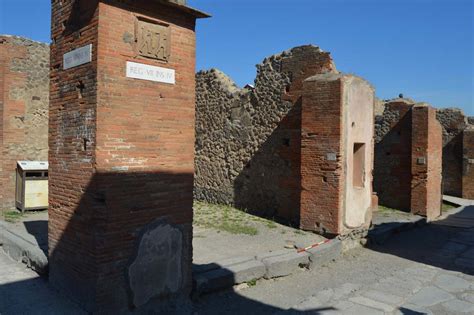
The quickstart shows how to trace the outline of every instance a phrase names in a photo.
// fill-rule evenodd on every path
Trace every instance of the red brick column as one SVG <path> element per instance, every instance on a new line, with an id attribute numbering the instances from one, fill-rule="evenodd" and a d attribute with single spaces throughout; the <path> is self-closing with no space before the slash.
<path id="1" fill-rule="evenodd" d="M 195 84 L 195 19 L 206 15 L 181 4 L 156 1 L 53 1 L 51 61 L 51 91 L 49 144 L 50 178 L 49 240 L 50 262 L 50 283 L 82 304 L 88 311 L 110 313 L 138 308 L 166 312 L 163 301 L 181 301 L 191 290 L 192 232 Z M 71 52 L 77 55 L 63 63 L 64 54 Z M 88 47 L 92 48 L 90 60 Z"/>
<path id="2" fill-rule="evenodd" d="M 467 127 L 463 132 L 463 165 L 462 188 L 462 197 L 468 199 L 474 199 L 474 127 Z"/>
<path id="3" fill-rule="evenodd" d="M 323 233 L 337 234 L 341 229 L 342 214 L 340 210 L 343 202 L 342 184 L 344 180 L 342 148 L 341 139 L 343 135 L 342 104 L 342 83 L 338 74 L 329 74 L 319 80 L 311 80 L 313 77 L 304 82 L 302 107 L 301 142 L 301 201 L 300 228 L 307 230 L 313 230 Z"/>
<path id="4" fill-rule="evenodd" d="M 412 107 L 412 123 L 411 170 L 412 174 L 411 187 L 411 212 L 417 214 L 425 216 L 429 219 L 433 219 L 437 217 L 441 214 L 441 180 L 442 158 L 442 133 L 441 126 L 436 119 L 436 110 L 426 104 L 418 104 Z"/>
<path id="5" fill-rule="evenodd" d="M 374 91 L 367 82 L 354 76 L 333 73 L 313 76 L 304 81 L 302 98 L 301 165 L 301 215 L 300 228 L 326 234 L 345 234 L 354 229 L 366 229 L 370 223 L 372 207 L 373 134 L 373 121 Z"/>

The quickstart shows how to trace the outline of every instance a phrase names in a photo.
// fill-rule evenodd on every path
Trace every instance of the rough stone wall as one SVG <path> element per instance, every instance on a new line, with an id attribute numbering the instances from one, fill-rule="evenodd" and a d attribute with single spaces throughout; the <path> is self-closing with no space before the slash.
<path id="1" fill-rule="evenodd" d="M 217 70 L 197 72 L 196 81 L 197 102 L 196 107 L 196 137 L 195 182 L 194 191 L 196 199 L 216 203 L 231 204 L 261 215 L 281 218 L 299 222 L 301 101 L 302 83 L 306 78 L 319 73 L 337 72 L 329 54 L 313 46 L 301 46 L 267 58 L 257 66 L 257 75 L 254 87 L 249 86 L 240 90 L 227 76 Z"/>
<path id="2" fill-rule="evenodd" d="M 462 172 L 463 168 L 462 151 L 463 144 L 462 133 L 467 126 L 468 121 L 462 110 L 455 108 L 448 108 L 446 109 L 438 109 L 436 114 L 438 121 L 442 124 L 443 140 L 443 192 L 446 194 L 461 197 L 462 193 Z"/>
<path id="3" fill-rule="evenodd" d="M 374 115 L 376 116 L 383 115 L 385 108 L 385 101 L 378 98 L 375 98 L 374 107 Z"/>
<path id="4" fill-rule="evenodd" d="M 47 160 L 48 144 L 48 115 L 49 93 L 49 48 L 47 44 L 40 43 L 24 38 L 13 36 L 0 36 L 0 107 L 1 117 L 0 130 L 1 138 L 0 183 L 1 191 L 0 208 L 15 208 L 15 178 L 16 160 Z"/>
<path id="5" fill-rule="evenodd" d="M 192 215 L 194 160 L 195 68 L 195 17 L 178 7 L 155 1 L 53 1 L 52 33 L 50 126 L 49 137 L 50 182 L 49 235 L 49 283 L 77 301 L 91 313 L 169 313 L 159 308 L 168 301 L 187 298 L 192 286 L 191 272 L 192 262 Z M 155 30 L 159 28 L 152 22 L 168 25 L 170 37 L 169 57 L 165 62 L 139 55 L 136 44 L 137 18 L 148 23 L 143 27 Z M 130 78 L 125 75 L 127 61 L 176 70 L 176 85 Z M 69 69 L 63 70 L 63 54 L 92 43 L 92 61 Z M 142 41 L 151 38 L 143 35 Z M 148 43 L 147 48 L 157 47 Z"/>
<path id="6" fill-rule="evenodd" d="M 462 197 L 465 198 L 474 200 L 474 126 L 472 125 L 464 130 L 463 135 L 463 162 L 462 193 Z"/>
<path id="7" fill-rule="evenodd" d="M 441 126 L 436 119 L 436 110 L 425 103 L 421 103 L 413 106 L 412 113 L 412 142 L 411 163 L 412 167 L 411 196 L 411 213 L 425 216 L 430 220 L 434 219 L 441 214 L 441 184 L 442 162 L 442 135 Z"/>
<path id="8" fill-rule="evenodd" d="M 411 115 L 411 108 L 415 102 L 408 99 L 395 99 L 385 104 L 385 108 L 383 116 L 376 116 L 375 129 L 374 191 L 378 194 L 379 204 L 398 209 L 409 210 L 411 198 L 411 134 L 412 130 Z"/>

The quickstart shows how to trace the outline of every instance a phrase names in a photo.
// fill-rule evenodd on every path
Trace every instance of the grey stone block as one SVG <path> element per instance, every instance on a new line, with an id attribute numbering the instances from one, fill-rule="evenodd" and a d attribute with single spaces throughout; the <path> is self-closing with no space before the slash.
<path id="1" fill-rule="evenodd" d="M 472 314 L 474 311 L 474 304 L 456 299 L 445 302 L 445 303 L 442 304 L 447 310 L 453 313 L 466 313 Z"/>
<path id="2" fill-rule="evenodd" d="M 223 268 L 212 270 L 198 274 L 194 277 L 195 285 L 195 290 L 199 293 L 206 293 L 225 289 L 233 286 L 233 285 L 261 278 L 265 275 L 265 266 L 261 261 L 253 260 L 244 262 L 222 267 Z"/>
<path id="3" fill-rule="evenodd" d="M 228 269 L 233 273 L 234 277 L 234 284 L 238 284 L 256 279 L 259 279 L 263 277 L 266 271 L 265 266 L 262 262 L 254 260 L 242 263 L 229 266 L 223 266 Z"/>
<path id="4" fill-rule="evenodd" d="M 15 260 L 26 264 L 30 268 L 41 274 L 47 273 L 48 269 L 48 258 L 41 249 L 38 245 L 30 243 L 21 237 L 10 231 L 6 229 L 5 225 L 1 225 L 0 228 L 1 229 L 0 236 L 0 242 L 5 253 Z"/>
<path id="5" fill-rule="evenodd" d="M 422 290 L 415 294 L 408 300 L 408 303 L 420 306 L 426 307 L 441 303 L 449 300 L 454 298 L 454 296 L 438 288 L 431 286 L 420 289 Z"/>
<path id="6" fill-rule="evenodd" d="M 459 277 L 454 276 L 450 275 L 441 275 L 435 280 L 434 284 L 440 288 L 446 291 L 451 292 L 458 292 L 466 290 L 470 287 L 471 283 L 468 281 Z"/>
<path id="7" fill-rule="evenodd" d="M 298 269 L 300 265 L 309 266 L 309 254 L 305 252 L 299 253 L 295 251 L 283 255 L 279 255 L 263 259 L 262 261 L 266 268 L 265 278 L 269 279 L 272 278 L 284 276 L 291 274 Z"/>
<path id="8" fill-rule="evenodd" d="M 316 268 L 329 263 L 341 256 L 342 248 L 342 242 L 338 239 L 333 239 L 326 243 L 306 251 L 309 255 L 310 265 L 310 269 Z"/>

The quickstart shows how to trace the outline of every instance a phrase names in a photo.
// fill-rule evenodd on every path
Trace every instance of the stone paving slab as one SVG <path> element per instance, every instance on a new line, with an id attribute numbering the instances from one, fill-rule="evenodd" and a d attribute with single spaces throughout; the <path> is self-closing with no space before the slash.
<path id="1" fill-rule="evenodd" d="M 474 200 L 466 199 L 461 198 L 447 195 L 443 195 L 442 197 L 443 201 L 446 201 L 453 204 L 461 206 L 465 206 L 474 205 Z"/>
<path id="2" fill-rule="evenodd" d="M 455 297 L 449 293 L 438 288 L 433 286 L 429 286 L 423 288 L 418 292 L 408 299 L 408 303 L 413 304 L 419 306 L 431 306 L 450 300 Z"/>

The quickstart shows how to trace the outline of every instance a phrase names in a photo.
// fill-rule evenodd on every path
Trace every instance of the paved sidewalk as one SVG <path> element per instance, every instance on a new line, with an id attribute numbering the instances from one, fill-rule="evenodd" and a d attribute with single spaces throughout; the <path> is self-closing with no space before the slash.
<path id="1" fill-rule="evenodd" d="M 258 314 L 442 314 L 474 314 L 474 229 L 463 229 L 428 224 L 424 226 L 395 235 L 382 246 L 356 249 L 346 254 L 333 264 L 307 272 L 302 272 L 280 280 L 261 281 L 256 286 L 240 290 L 202 298 L 195 306 L 195 314 L 237 314 L 241 313 Z"/>
<path id="2" fill-rule="evenodd" d="M 465 272 L 447 270 L 428 264 L 419 263 L 381 278 L 375 283 L 363 285 L 356 283 L 348 282 L 338 287 L 323 290 L 292 307 L 293 312 L 299 311 L 322 310 L 317 314 L 470 314 L 474 314 L 474 230 L 461 232 L 440 248 L 431 258 L 432 262 L 444 264 L 448 268 L 452 264 Z"/>

